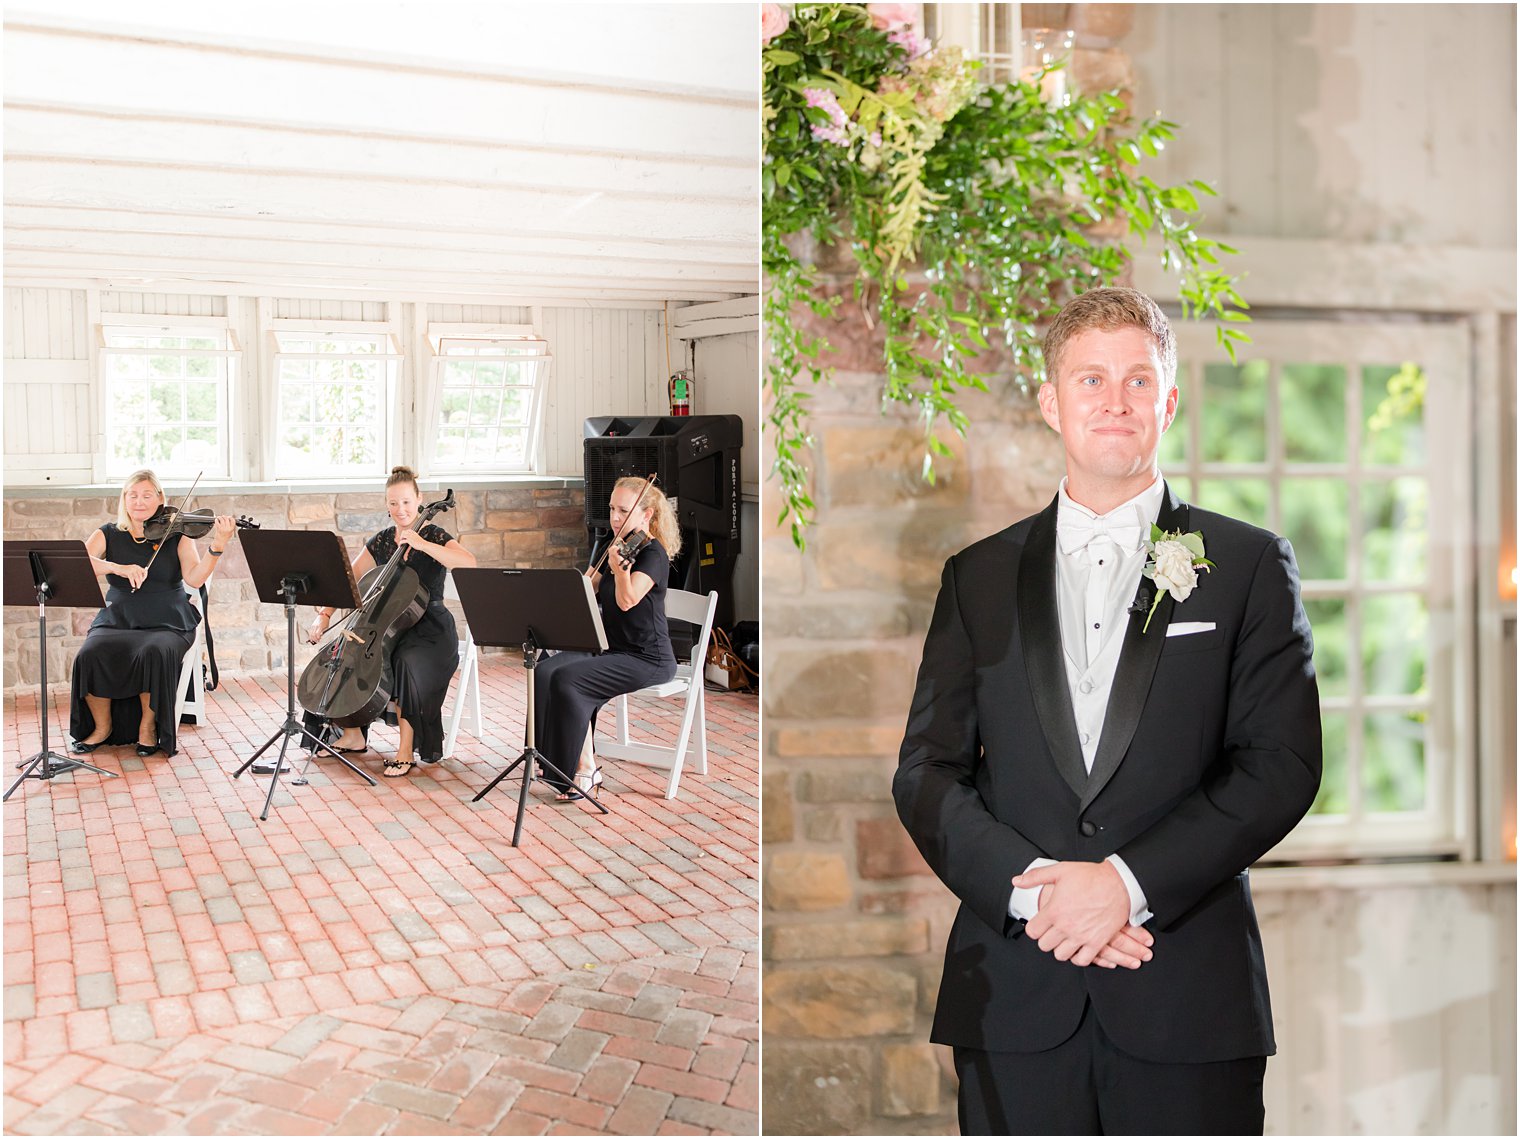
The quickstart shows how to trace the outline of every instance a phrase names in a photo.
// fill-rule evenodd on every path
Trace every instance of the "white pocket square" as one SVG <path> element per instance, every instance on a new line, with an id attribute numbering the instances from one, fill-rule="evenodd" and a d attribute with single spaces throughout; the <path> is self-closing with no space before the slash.
<path id="1" fill-rule="evenodd" d="M 1168 627 L 1166 633 L 1167 637 L 1181 636 L 1210 631 L 1216 628 L 1216 622 L 1173 622 Z"/>

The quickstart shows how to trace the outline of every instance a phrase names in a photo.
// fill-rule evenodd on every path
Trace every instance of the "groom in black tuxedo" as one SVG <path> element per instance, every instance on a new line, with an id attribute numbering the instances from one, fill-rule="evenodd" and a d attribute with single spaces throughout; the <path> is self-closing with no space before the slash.
<path id="1" fill-rule="evenodd" d="M 1175 339 L 1160 308 L 1134 289 L 1096 289 L 1066 304 L 1046 335 L 1041 411 L 1065 447 L 1067 476 L 1049 507 L 949 559 L 927 638 L 893 789 L 900 817 L 933 870 L 962 901 L 949 941 L 931 1040 L 953 1046 L 965 1134 L 1261 1134 L 1265 1059 L 1275 1051 L 1263 955 L 1246 871 L 1308 812 L 1320 783 L 1321 731 L 1310 634 L 1291 545 L 1266 531 L 1180 502 L 1158 473 L 1156 452 L 1177 406 Z M 1211 569 L 1181 542 L 1151 541 L 1153 523 L 1172 536 L 1197 534 Z"/>

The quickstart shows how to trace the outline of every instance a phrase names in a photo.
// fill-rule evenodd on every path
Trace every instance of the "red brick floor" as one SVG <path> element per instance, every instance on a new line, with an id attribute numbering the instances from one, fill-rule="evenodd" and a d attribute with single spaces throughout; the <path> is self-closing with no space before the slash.
<path id="1" fill-rule="evenodd" d="M 504 783 L 482 804 L 469 800 L 521 748 L 523 676 L 512 657 L 490 653 L 481 661 L 485 739 L 461 735 L 457 759 L 372 788 L 334 762 L 316 766 L 307 787 L 280 787 L 268 822 L 258 821 L 268 780 L 230 774 L 284 719 L 283 674 L 224 678 L 205 726 L 181 728 L 179 755 L 139 760 L 129 748 L 101 749 L 91 757 L 120 780 L 82 772 L 25 784 L 4 806 L 4 1129 L 29 1134 L 621 1134 L 758 1133 L 758 707 L 754 696 L 708 693 L 709 774 L 684 773 L 678 800 L 663 800 L 664 773 L 627 763 L 607 765 L 607 818 L 580 804 L 561 805 L 535 784 L 520 848 L 510 847 L 517 783 Z M 6 771 L 40 746 L 34 690 L 5 697 Z M 675 734 L 675 702 L 647 702 L 635 708 L 636 733 L 669 741 Z M 68 692 L 51 692 L 50 740 L 62 751 Z M 394 748 L 393 729 L 373 733 L 381 755 Z M 372 752 L 358 761 L 378 777 L 381 758 Z"/>

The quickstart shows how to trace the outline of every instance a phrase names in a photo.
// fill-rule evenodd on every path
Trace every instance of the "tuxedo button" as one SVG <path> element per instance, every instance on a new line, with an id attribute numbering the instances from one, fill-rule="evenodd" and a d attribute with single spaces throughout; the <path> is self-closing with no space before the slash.
<path id="1" fill-rule="evenodd" d="M 1080 682 L 1079 687 L 1080 692 L 1084 694 L 1089 694 L 1093 689 L 1093 683 L 1089 680 L 1084 680 Z"/>
<path id="2" fill-rule="evenodd" d="M 1098 831 L 1098 826 L 1090 820 L 1084 820 L 1079 827 L 1081 834 L 1087 837 L 1093 837 Z"/>

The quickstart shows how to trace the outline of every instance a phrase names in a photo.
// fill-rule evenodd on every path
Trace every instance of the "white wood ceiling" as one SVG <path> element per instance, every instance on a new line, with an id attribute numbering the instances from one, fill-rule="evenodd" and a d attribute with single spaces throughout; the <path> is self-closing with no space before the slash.
<path id="1" fill-rule="evenodd" d="M 6 8 L 4 47 L 4 232 L 6 281 L 11 284 L 104 281 L 120 286 L 307 290 L 472 300 L 543 298 L 714 300 L 758 291 L 758 30 L 754 5 L 383 2 L 264 0 L 257 4 L 34 0 Z"/>

